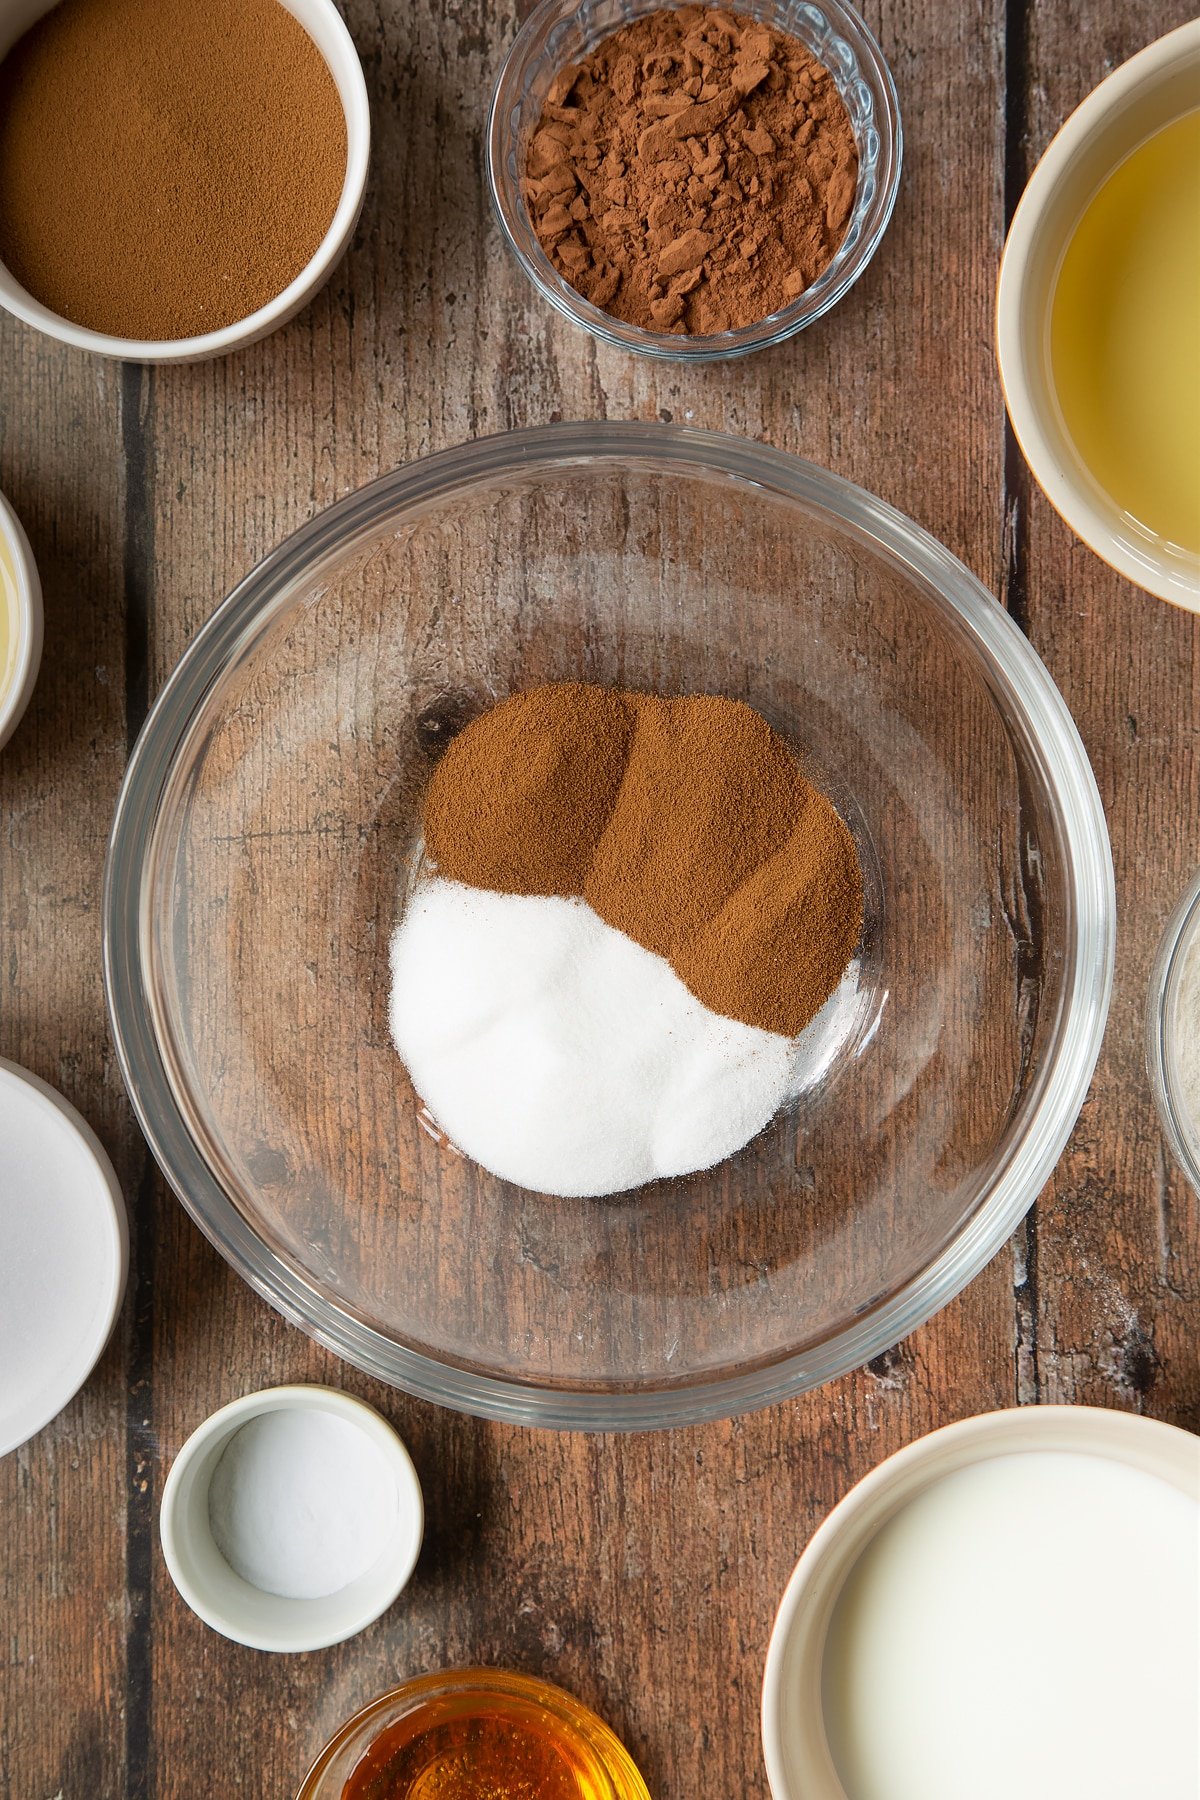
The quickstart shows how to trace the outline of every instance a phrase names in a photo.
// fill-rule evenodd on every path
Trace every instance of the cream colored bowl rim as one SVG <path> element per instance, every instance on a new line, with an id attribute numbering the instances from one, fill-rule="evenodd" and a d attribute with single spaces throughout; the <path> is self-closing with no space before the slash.
<path id="1" fill-rule="evenodd" d="M 848 1800 L 822 1739 L 823 1760 L 816 1755 L 802 1786 L 789 1785 L 787 1743 L 797 1734 L 785 1721 L 784 1687 L 785 1665 L 798 1657 L 806 1677 L 820 1679 L 829 1609 L 817 1605 L 817 1592 L 833 1578 L 835 1596 L 870 1541 L 899 1508 L 935 1482 L 964 1467 L 996 1457 L 1030 1452 L 1064 1451 L 1095 1455 L 1165 1478 L 1200 1502 L 1200 1439 L 1178 1427 L 1137 1414 L 1081 1405 L 1018 1406 L 972 1417 L 924 1435 L 879 1463 L 832 1509 L 808 1543 L 785 1589 L 771 1634 L 765 1668 L 761 1707 L 762 1740 L 770 1788 L 774 1800 Z"/>
<path id="2" fill-rule="evenodd" d="M 1062 469 L 1032 396 L 1022 341 L 1021 320 L 1029 262 L 1046 213 L 1062 178 L 1085 143 L 1101 135 L 1113 115 L 1131 92 L 1155 80 L 1185 55 L 1200 53 L 1200 17 L 1181 26 L 1145 47 L 1101 81 L 1066 120 L 1038 162 L 1014 214 L 1001 260 L 996 301 L 996 341 L 1000 377 L 1011 422 L 1025 459 L 1053 507 L 1077 536 L 1113 568 L 1145 590 L 1186 610 L 1200 611 L 1200 573 L 1193 582 L 1167 572 L 1161 563 L 1135 556 L 1114 533 L 1109 522 L 1071 473 Z"/>
<path id="3" fill-rule="evenodd" d="M 14 583 L 15 605 L 16 652 L 8 679 L 0 666 L 0 747 L 4 744 L 15 729 L 33 692 L 40 666 L 43 644 L 43 608 L 41 584 L 30 543 L 18 517 L 4 495 L 0 492 L 0 535 L 8 551 Z"/>

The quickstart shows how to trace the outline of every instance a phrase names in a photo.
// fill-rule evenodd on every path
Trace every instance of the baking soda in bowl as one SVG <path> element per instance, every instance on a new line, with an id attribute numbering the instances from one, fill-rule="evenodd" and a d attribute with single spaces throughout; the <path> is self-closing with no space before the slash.
<path id="1" fill-rule="evenodd" d="M 359 1579 L 376 1564 L 397 1527 L 397 1485 L 376 1446 L 353 1422 L 317 1409 L 280 1409 L 249 1419 L 226 1444 L 210 1480 L 208 1510 L 213 1540 L 230 1567 L 256 1589 L 282 1597 L 307 1600 L 333 1595 Z"/>
<path id="2" fill-rule="evenodd" d="M 948 1474 L 912 1499 L 877 1533 L 857 1561 L 835 1605 L 824 1656 L 823 1707 L 829 1746 L 849 1800 L 1132 1800 L 1195 1800 L 1200 1790 L 1200 1505 L 1165 1481 L 1115 1460 L 1077 1452 L 1047 1451 L 995 1456 Z"/>

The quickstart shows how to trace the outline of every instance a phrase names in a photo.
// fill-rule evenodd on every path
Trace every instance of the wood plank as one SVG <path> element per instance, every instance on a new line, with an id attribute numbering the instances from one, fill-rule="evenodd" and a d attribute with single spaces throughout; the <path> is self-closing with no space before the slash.
<path id="1" fill-rule="evenodd" d="M 1078 1129 L 1036 1214 L 1027 1341 L 1032 1398 L 1135 1409 L 1195 1429 L 1200 1423 L 1200 1378 L 1195 1335 L 1200 1228 L 1194 1197 L 1166 1154 L 1145 1071 L 1144 1016 L 1150 967 L 1164 922 L 1200 856 L 1195 820 L 1200 816 L 1200 621 L 1134 588 L 1072 537 L 1021 466 L 1016 491 L 1028 629 L 1072 709 L 1092 759 L 1109 823 L 1117 878 L 1118 940 L 1114 997 L 1101 1061 Z M 1135 9 L 1110 3 L 1029 9 L 1024 158 L 1030 167 L 1064 119 L 1104 76 L 1147 43 L 1191 16 L 1186 3 Z"/>
<path id="2" fill-rule="evenodd" d="M 122 477 L 121 370 L 66 353 L 4 316 L 0 331 L 0 483 L 30 535 L 45 592 L 45 647 L 40 679 L 28 712 L 0 758 L 0 1054 L 30 1068 L 67 1095 L 103 1139 L 127 1192 L 135 1187 L 145 1147 L 134 1130 L 106 1033 L 100 975 L 100 890 L 108 820 L 124 766 L 126 749 L 125 610 L 128 541 Z M 129 1439 L 126 1430 L 129 1309 L 98 1368 L 78 1399 L 29 1444 L 0 1461 L 0 1619 L 0 1791 L 13 1796 L 125 1792 L 124 1704 L 129 1620 L 125 1591 Z"/>
<path id="3" fill-rule="evenodd" d="M 473 435 L 561 417 L 664 417 L 763 438 L 830 464 L 907 508 L 995 586 L 999 580 L 1001 408 L 989 348 L 992 279 L 1002 231 L 1002 14 L 947 26 L 944 9 L 914 7 L 878 19 L 910 120 L 936 113 L 946 123 L 936 142 L 914 129 L 897 218 L 871 270 L 835 315 L 798 342 L 761 357 L 709 370 L 663 370 L 596 345 L 536 302 L 503 252 L 482 195 L 481 104 L 514 26 L 482 7 L 388 9 L 386 39 L 368 8 L 349 15 L 367 63 L 376 121 L 376 170 L 357 244 L 332 287 L 303 318 L 248 358 L 156 377 L 154 431 L 157 458 L 155 680 L 162 678 L 222 587 L 323 500 L 405 459 Z M 961 1300 L 874 1369 L 789 1406 L 730 1424 L 644 1438 L 587 1440 L 471 1423 L 379 1391 L 287 1330 L 226 1273 L 169 1204 L 159 1219 L 154 1406 L 164 1469 L 180 1440 L 213 1405 L 265 1380 L 326 1377 L 374 1399 L 412 1442 L 428 1495 L 431 1538 L 415 1586 L 392 1614 L 352 1645 L 262 1673 L 261 1658 L 217 1642 L 188 1614 L 158 1569 L 153 1603 L 155 1791 L 179 1796 L 219 1777 L 253 1733 L 264 1793 L 280 1791 L 341 1717 L 396 1676 L 473 1660 L 516 1664 L 559 1680 L 596 1706 L 627 1739 L 661 1800 L 709 1792 L 764 1796 L 757 1691 L 773 1611 L 799 1549 L 824 1512 L 878 1457 L 945 1419 L 1013 1399 L 1012 1267 L 1001 1257 Z"/>
<path id="4" fill-rule="evenodd" d="M 1154 936 L 1192 855 L 1177 818 L 1197 816 L 1194 626 L 1104 574 L 1035 500 L 1024 508 L 1017 599 L 1083 727 L 1109 807 L 1130 934 L 1122 946 L 1114 1021 L 1097 1085 L 1039 1224 L 924 1329 L 863 1372 L 790 1404 L 722 1425 L 637 1438 L 558 1436 L 463 1420 L 372 1384 L 287 1327 L 226 1268 L 159 1183 L 141 1183 L 141 1156 L 112 1064 L 99 996 L 97 888 L 108 816 L 143 675 L 155 691 L 218 599 L 247 568 L 318 507 L 397 463 L 477 434 L 560 417 L 666 417 L 758 437 L 825 462 L 897 503 L 944 540 L 998 593 L 1006 576 L 1002 413 L 991 353 L 992 286 L 1003 231 L 1006 15 L 998 0 L 965 15 L 927 0 L 868 8 L 899 83 L 909 145 L 897 216 L 873 266 L 836 313 L 797 342 L 743 363 L 693 371 L 662 369 L 597 346 L 534 301 L 501 247 L 482 192 L 481 141 L 486 95 L 517 21 L 510 5 L 354 0 L 347 11 L 372 87 L 377 149 L 368 204 L 349 258 L 308 312 L 261 346 L 214 365 L 121 376 L 0 321 L 0 481 L 31 524 L 58 630 L 33 715 L 0 760 L 0 910 L 5 932 L 0 1048 L 65 1086 L 105 1136 L 142 1218 L 139 1303 L 78 1406 L 0 1471 L 0 1592 L 12 1655 L 0 1665 L 0 1789 L 41 1798 L 287 1794 L 324 1738 L 357 1706 L 404 1674 L 474 1660 L 541 1671 L 593 1703 L 627 1739 L 659 1800 L 714 1794 L 766 1800 L 758 1737 L 758 1688 L 773 1611 L 798 1552 L 830 1505 L 881 1457 L 932 1426 L 1021 1397 L 1095 1399 L 1195 1421 L 1197 1372 L 1186 1319 L 1198 1264 L 1181 1182 L 1166 1173 L 1139 1059 L 1140 999 Z M 219 1403 L 281 1380 L 330 1380 L 379 1404 L 411 1445 L 429 1500 L 428 1542 L 412 1588 L 387 1617 L 350 1644 L 306 1658 L 270 1658 L 230 1645 L 201 1626 L 173 1591 L 152 1536 L 163 1477 L 183 1438 Z M 1112 0 L 1100 29 L 1076 6 L 1015 35 L 1033 147 L 1105 69 L 1183 11 L 1156 4 L 1154 25 Z M 129 692 L 122 672 L 130 600 Z M 153 594 L 144 644 L 139 606 Z"/>

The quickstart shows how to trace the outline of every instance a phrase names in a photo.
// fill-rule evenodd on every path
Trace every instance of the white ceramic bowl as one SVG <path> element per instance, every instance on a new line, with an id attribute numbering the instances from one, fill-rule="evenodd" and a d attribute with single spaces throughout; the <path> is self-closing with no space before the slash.
<path id="1" fill-rule="evenodd" d="M 423 1501 L 419 1480 L 404 1444 L 389 1424 L 371 1406 L 336 1389 L 313 1385 L 292 1385 L 263 1390 L 238 1399 L 212 1414 L 184 1443 L 167 1477 L 160 1510 L 160 1535 L 165 1560 L 176 1587 L 191 1609 L 209 1626 L 226 1637 L 256 1649 L 283 1652 L 309 1651 L 340 1642 L 363 1630 L 391 1606 L 408 1581 L 417 1562 L 423 1535 Z M 341 1590 L 318 1598 L 289 1598 L 260 1590 L 235 1572 L 215 1545 L 209 1519 L 209 1488 L 217 1466 L 232 1436 L 253 1418 L 284 1410 L 312 1409 L 331 1414 L 360 1429 L 374 1445 L 395 1479 L 397 1496 L 396 1531 L 372 1567 Z"/>
<path id="2" fill-rule="evenodd" d="M 1149 136 L 1200 105 L 1200 20 L 1194 20 L 1151 44 L 1106 78 L 1067 120 L 1036 168 L 1014 216 L 1001 265 L 997 301 L 997 343 L 1000 372 L 1013 429 L 1036 480 L 1069 527 L 1116 570 L 1147 591 L 1187 609 L 1200 611 L 1200 560 L 1139 531 L 1117 503 L 1096 483 L 1071 442 L 1056 399 L 1049 358 L 1049 319 L 1058 274 L 1066 247 L 1089 201 L 1116 167 Z"/>
<path id="3" fill-rule="evenodd" d="M 281 0 L 301 23 L 326 60 L 342 101 L 347 128 L 347 164 L 341 196 L 328 230 L 310 262 L 280 294 L 244 319 L 222 329 L 182 339 L 146 340 L 121 338 L 77 325 L 41 304 L 22 287 L 0 261 L 0 305 L 30 325 L 63 342 L 103 356 L 144 363 L 187 363 L 213 358 L 260 341 L 299 312 L 327 280 L 348 246 L 363 203 L 369 162 L 370 120 L 367 92 L 361 64 L 349 33 L 332 0 Z M 0 59 L 51 6 L 56 0 L 0 0 Z"/>
<path id="4" fill-rule="evenodd" d="M 40 665 L 43 643 L 43 611 L 41 585 L 29 541 L 12 507 L 0 493 L 0 610 L 6 629 L 0 636 L 0 748 L 9 739 L 25 710 L 34 689 Z"/>
<path id="5" fill-rule="evenodd" d="M 111 1162 L 91 1128 L 64 1096 L 30 1071 L 0 1057 L 0 1458 L 19 1447 L 56 1418 L 85 1384 L 104 1351 L 120 1313 L 128 1272 L 129 1232 L 122 1191 Z"/>
<path id="6" fill-rule="evenodd" d="M 852 1569 L 876 1534 L 905 1506 L 931 1485 L 970 1465 L 995 1457 L 1034 1451 L 1072 1452 L 1119 1462 L 1161 1480 L 1200 1502 L 1200 1444 L 1189 1432 L 1141 1416 L 1092 1407 L 1027 1406 L 969 1418 L 920 1438 L 876 1467 L 832 1511 L 809 1542 L 785 1590 L 769 1644 L 762 1698 L 762 1734 L 767 1769 L 773 1800 L 848 1800 L 826 1738 L 822 1686 L 826 1639 L 838 1599 Z"/>

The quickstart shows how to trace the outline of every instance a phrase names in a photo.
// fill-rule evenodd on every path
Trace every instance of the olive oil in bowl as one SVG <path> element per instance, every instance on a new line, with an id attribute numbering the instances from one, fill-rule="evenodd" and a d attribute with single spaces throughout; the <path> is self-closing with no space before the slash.
<path id="1" fill-rule="evenodd" d="M 1200 112 L 1197 108 L 1154 133 L 1121 163 L 1090 200 L 1067 246 L 1055 289 L 1050 324 L 1050 357 L 1057 399 L 1070 440 L 1092 477 L 1142 534 L 1200 558 Z"/>

